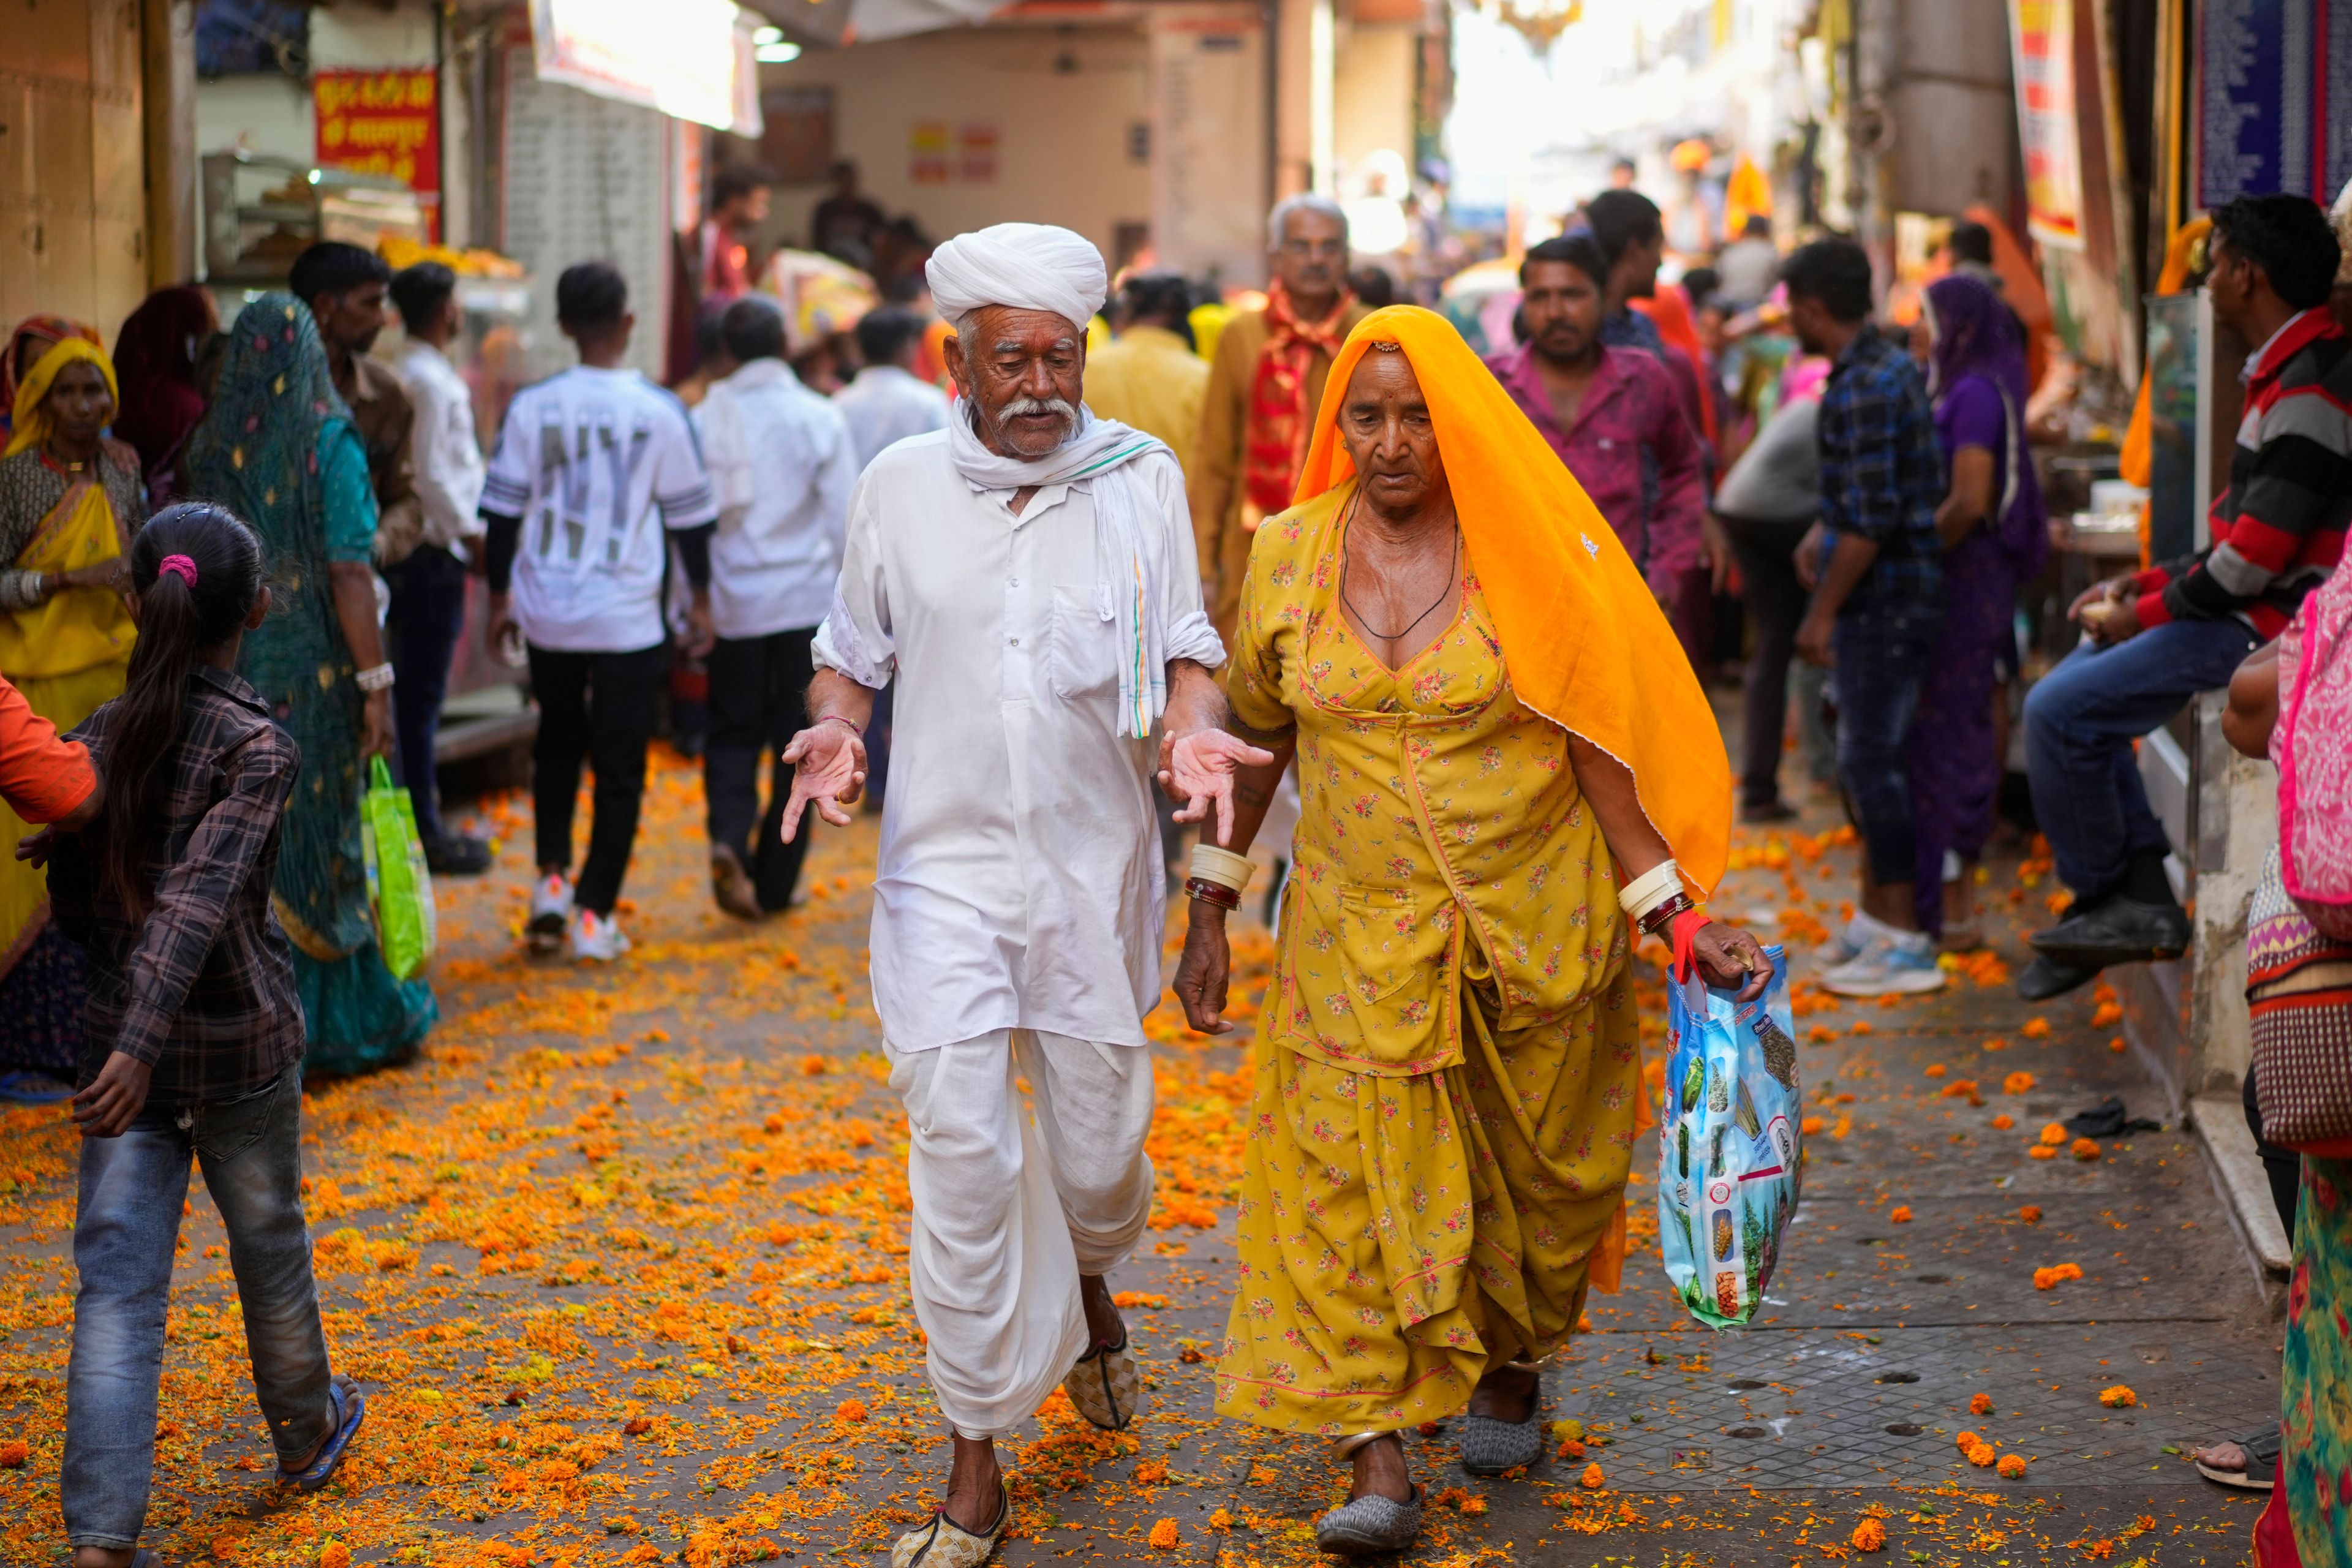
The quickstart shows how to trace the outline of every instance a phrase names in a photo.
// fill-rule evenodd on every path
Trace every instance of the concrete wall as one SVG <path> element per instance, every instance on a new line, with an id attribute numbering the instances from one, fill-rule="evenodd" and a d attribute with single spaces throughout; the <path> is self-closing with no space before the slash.
<path id="1" fill-rule="evenodd" d="M 1239 8 L 1192 15 L 1158 13 L 1150 35 L 1153 100 L 1151 239 L 1157 263 L 1197 278 L 1213 273 L 1226 286 L 1262 284 L 1265 279 L 1265 214 L 1273 203 L 1266 183 L 1264 31 L 1251 9 Z"/>
<path id="2" fill-rule="evenodd" d="M 1132 132 L 1151 122 L 1150 49 L 1141 27 L 996 26 L 934 33 L 807 54 L 789 64 L 762 67 L 762 88 L 831 86 L 836 153 L 859 164 L 865 194 L 892 216 L 909 215 L 935 239 L 1002 220 L 1057 223 L 1085 235 L 1110 257 L 1120 223 L 1150 223 L 1154 198 L 1148 130 L 1139 145 Z M 911 166 L 919 128 L 937 125 L 956 139 L 966 126 L 994 128 L 994 177 L 918 184 Z M 805 247 L 814 208 L 828 193 L 822 185 L 778 189 L 767 238 Z M 1234 172 L 1255 186 L 1255 171 Z"/>
<path id="3" fill-rule="evenodd" d="M 1383 151 L 1398 154 L 1410 171 L 1414 153 L 1413 119 L 1416 54 L 1422 29 L 1413 24 L 1356 24 L 1342 30 L 1334 59 L 1335 157 L 1342 172 L 1356 167 L 1368 153 Z"/>
<path id="4" fill-rule="evenodd" d="M 1896 209 L 1953 217 L 1979 201 L 2002 212 L 2009 203 L 2016 121 L 2006 0 L 1939 0 L 1935 4 L 1905 4 L 1887 14 L 1897 22 L 1889 105 L 1895 132 L 1889 199 Z"/>

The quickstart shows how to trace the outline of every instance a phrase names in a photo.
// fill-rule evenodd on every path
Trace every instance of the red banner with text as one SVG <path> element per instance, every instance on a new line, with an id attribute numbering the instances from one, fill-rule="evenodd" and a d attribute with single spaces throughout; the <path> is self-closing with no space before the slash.
<path id="1" fill-rule="evenodd" d="M 437 242 L 441 235 L 439 131 L 436 72 L 429 67 L 377 70 L 320 70 L 313 75 L 317 161 L 323 166 L 385 175 L 404 183 L 422 198 L 429 217 L 431 237 Z"/>

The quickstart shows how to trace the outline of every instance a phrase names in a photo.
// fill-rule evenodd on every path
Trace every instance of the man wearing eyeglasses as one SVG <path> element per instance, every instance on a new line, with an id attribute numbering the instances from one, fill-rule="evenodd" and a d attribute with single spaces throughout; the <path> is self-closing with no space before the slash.
<path id="1" fill-rule="evenodd" d="M 1234 315 L 1218 339 L 1192 466 L 1191 510 L 1211 618 L 1228 643 L 1234 635 L 1253 535 L 1261 519 L 1288 509 L 1331 362 L 1349 332 L 1368 311 L 1348 287 L 1348 220 L 1336 201 L 1302 194 L 1277 204 L 1269 218 L 1269 297 L 1265 310 Z"/>

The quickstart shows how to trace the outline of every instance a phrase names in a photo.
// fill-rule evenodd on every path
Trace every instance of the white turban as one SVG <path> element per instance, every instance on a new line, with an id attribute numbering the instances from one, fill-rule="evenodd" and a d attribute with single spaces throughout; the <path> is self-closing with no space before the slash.
<path id="1" fill-rule="evenodd" d="M 1049 311 L 1063 317 L 1082 331 L 1108 297 L 1107 273 L 1101 255 L 1090 242 L 1066 227 L 1024 223 L 1003 223 L 959 236 L 934 249 L 926 268 L 936 310 L 950 322 L 976 309 L 998 306 Z"/>

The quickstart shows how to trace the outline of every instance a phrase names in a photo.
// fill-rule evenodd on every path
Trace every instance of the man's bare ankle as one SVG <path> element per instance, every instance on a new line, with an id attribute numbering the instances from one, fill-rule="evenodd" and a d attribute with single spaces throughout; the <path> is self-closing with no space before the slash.
<path id="1" fill-rule="evenodd" d="M 92 1546 L 80 1546 L 74 1549 L 71 1568 L 126 1568 L 136 1557 L 137 1548 L 112 1549 Z"/>

